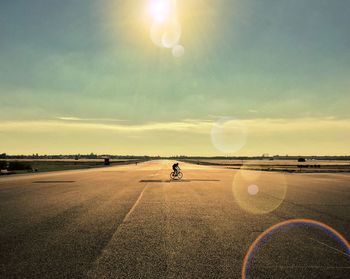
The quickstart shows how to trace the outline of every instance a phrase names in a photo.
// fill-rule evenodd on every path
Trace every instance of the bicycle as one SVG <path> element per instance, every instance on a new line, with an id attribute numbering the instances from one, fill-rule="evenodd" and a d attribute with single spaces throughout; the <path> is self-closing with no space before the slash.
<path id="1" fill-rule="evenodd" d="M 170 178 L 174 180 L 178 180 L 182 179 L 183 175 L 183 174 L 179 168 L 178 170 L 175 174 L 175 172 L 171 172 L 170 177 Z"/>

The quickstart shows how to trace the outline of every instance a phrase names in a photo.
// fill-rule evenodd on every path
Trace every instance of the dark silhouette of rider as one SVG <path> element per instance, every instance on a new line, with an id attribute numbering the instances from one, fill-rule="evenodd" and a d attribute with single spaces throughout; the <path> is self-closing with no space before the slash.
<path id="1" fill-rule="evenodd" d="M 174 163 L 176 164 L 173 164 L 172 168 L 175 174 L 177 175 L 179 170 L 179 163 Z"/>

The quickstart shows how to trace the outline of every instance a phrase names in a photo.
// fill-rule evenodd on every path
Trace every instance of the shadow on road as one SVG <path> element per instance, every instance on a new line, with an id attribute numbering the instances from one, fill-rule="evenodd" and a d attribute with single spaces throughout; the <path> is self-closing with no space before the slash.
<path id="1" fill-rule="evenodd" d="M 34 183 L 73 183 L 76 181 L 33 181 L 35 182 L 31 182 Z"/>
<path id="2" fill-rule="evenodd" d="M 168 179 L 170 180 L 140 180 L 140 183 L 169 183 L 173 182 L 177 183 L 182 182 L 216 182 L 221 180 L 212 179 L 214 180 L 206 179 L 188 179 L 176 180 L 172 180 Z"/>

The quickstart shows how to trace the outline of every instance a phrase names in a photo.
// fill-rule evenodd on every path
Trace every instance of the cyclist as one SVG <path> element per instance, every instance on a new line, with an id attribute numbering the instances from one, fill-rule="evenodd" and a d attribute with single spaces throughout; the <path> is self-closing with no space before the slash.
<path id="1" fill-rule="evenodd" d="M 175 176 L 177 176 L 180 169 L 179 167 L 179 163 L 174 163 L 176 164 L 173 164 L 172 168 L 174 172 Z"/>

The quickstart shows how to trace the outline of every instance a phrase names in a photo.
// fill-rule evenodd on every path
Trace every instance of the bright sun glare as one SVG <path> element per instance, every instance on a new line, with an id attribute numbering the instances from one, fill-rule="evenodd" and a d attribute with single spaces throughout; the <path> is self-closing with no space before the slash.
<path id="1" fill-rule="evenodd" d="M 171 12 L 171 1 L 169 0 L 151 0 L 149 8 L 151 16 L 156 20 L 159 21 L 164 21 L 170 16 Z"/>

